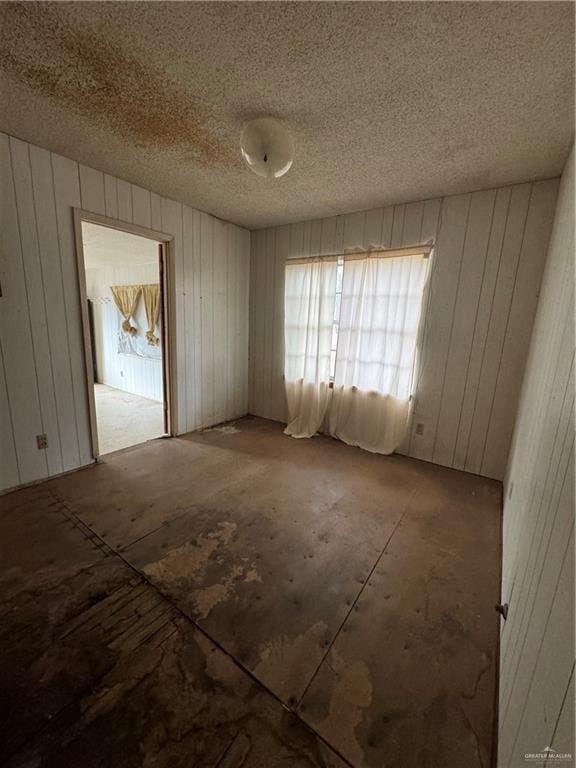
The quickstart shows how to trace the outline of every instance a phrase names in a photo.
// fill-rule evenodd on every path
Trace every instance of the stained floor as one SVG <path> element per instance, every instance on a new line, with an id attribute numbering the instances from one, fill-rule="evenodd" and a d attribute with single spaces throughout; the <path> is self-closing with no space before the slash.
<path id="1" fill-rule="evenodd" d="M 94 385 L 99 447 L 100 455 L 105 454 L 139 444 L 164 435 L 163 403 L 101 384 Z"/>
<path id="2" fill-rule="evenodd" d="M 0 595 L 4 617 L 0 634 L 0 688 L 6 691 L 0 737 L 7 766 L 167 766 L 310 766 L 487 768 L 492 760 L 497 648 L 501 485 L 493 481 L 399 456 L 379 457 L 324 437 L 297 441 L 283 435 L 280 425 L 248 417 L 222 429 L 151 443 L 109 457 L 97 466 L 0 498 Z"/>

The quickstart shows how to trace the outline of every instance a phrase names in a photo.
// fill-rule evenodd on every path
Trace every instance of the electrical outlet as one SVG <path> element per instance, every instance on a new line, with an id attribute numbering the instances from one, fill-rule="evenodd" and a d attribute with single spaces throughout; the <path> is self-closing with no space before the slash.
<path id="1" fill-rule="evenodd" d="M 47 435 L 45 434 L 40 434 L 36 436 L 37 448 L 41 450 L 46 449 L 48 444 L 47 441 Z"/>
<path id="2" fill-rule="evenodd" d="M 422 423 L 418 423 L 416 424 L 415 433 L 417 435 L 423 435 L 424 431 L 424 424 Z"/>

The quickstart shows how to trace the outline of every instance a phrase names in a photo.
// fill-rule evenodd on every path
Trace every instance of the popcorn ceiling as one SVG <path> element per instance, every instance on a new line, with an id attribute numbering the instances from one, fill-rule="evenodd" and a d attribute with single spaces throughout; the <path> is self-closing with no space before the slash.
<path id="1" fill-rule="evenodd" d="M 572 3 L 399 3 L 377 2 L 178 3 L 0 2 L 0 129 L 250 229 L 560 174 L 573 136 L 574 17 Z M 242 162 L 237 144 L 244 121 L 266 113 L 279 118 L 293 131 L 297 149 L 293 169 L 279 181 L 267 182 L 252 175 Z"/>
<path id="2" fill-rule="evenodd" d="M 50 4 L 40 8 L 34 3 L 11 3 L 12 10 L 4 29 L 5 33 L 16 34 L 21 30 L 28 43 L 16 51 L 3 46 L 0 61 L 5 72 L 26 83 L 34 90 L 79 114 L 86 115 L 96 124 L 104 127 L 143 148 L 157 148 L 161 150 L 176 146 L 185 146 L 194 152 L 199 161 L 213 164 L 231 151 L 228 146 L 225 153 L 203 124 L 203 115 L 186 89 L 176 84 L 160 71 L 122 49 L 103 36 L 81 28 L 76 28 Z"/>

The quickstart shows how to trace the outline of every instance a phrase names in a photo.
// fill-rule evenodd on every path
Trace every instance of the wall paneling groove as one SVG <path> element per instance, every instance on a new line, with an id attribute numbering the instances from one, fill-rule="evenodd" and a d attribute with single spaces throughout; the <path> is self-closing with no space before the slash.
<path id="1" fill-rule="evenodd" d="M 498 768 L 512 768 L 525 764 L 524 753 L 538 752 L 549 746 L 561 753 L 574 751 L 574 319 L 574 156 L 572 151 L 562 178 L 556 215 L 530 349 L 504 489 L 502 601 L 509 604 L 508 618 L 501 626 L 499 754 Z"/>
<path id="2" fill-rule="evenodd" d="M 285 258 L 339 253 L 360 248 L 409 246 L 435 241 L 413 413 L 409 431 L 400 453 L 499 479 L 503 478 L 553 216 L 558 182 L 554 179 L 371 210 L 252 232 L 250 363 L 250 413 L 284 422 L 287 416 L 283 382 L 283 286 Z M 416 424 L 423 424 L 422 434 L 416 434 Z"/>
<path id="3" fill-rule="evenodd" d="M 92 461 L 72 208 L 76 207 L 172 235 L 175 278 L 176 352 L 173 374 L 176 378 L 176 421 L 179 434 L 246 414 L 248 395 L 248 300 L 250 257 L 250 232 L 141 188 L 5 134 L 0 134 L 0 277 L 3 295 L 0 299 L 0 445 L 0 489 L 10 488 L 85 465 Z M 37 450 L 36 434 L 47 433 L 48 450 Z"/>

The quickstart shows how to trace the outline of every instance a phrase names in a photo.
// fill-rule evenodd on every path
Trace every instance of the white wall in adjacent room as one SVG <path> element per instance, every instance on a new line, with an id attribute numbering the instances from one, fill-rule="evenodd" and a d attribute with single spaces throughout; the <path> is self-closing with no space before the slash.
<path id="1" fill-rule="evenodd" d="M 400 453 L 501 480 L 504 474 L 554 212 L 558 181 L 554 179 L 359 212 L 252 232 L 250 360 L 250 413 L 284 422 L 287 415 L 283 380 L 284 352 L 283 305 L 285 258 L 341 253 L 358 248 L 411 246 L 434 241 L 430 295 L 425 311 L 423 346 L 411 424 Z"/>
<path id="2" fill-rule="evenodd" d="M 250 255 L 250 233 L 246 230 L 46 150 L 0 133 L 0 353 L 0 489 L 13 487 L 91 463 L 92 459 L 73 217 L 74 207 L 172 235 L 175 285 L 176 351 L 174 366 L 176 397 L 174 412 L 176 432 L 182 433 L 246 414 L 248 395 L 248 302 Z M 37 449 L 36 435 L 47 434 L 48 449 Z"/>
<path id="3" fill-rule="evenodd" d="M 119 339 L 123 332 L 121 328 L 123 319 L 112 298 L 111 289 L 113 285 L 159 284 L 159 268 L 157 263 L 128 265 L 111 268 L 86 269 L 87 296 L 91 303 L 93 313 L 96 362 L 96 380 L 100 383 L 154 400 L 163 401 L 162 355 L 161 336 L 157 328 L 156 333 L 159 339 L 159 345 L 151 347 L 145 343 L 147 320 L 143 300 L 140 299 L 132 324 L 138 328 L 137 346 L 144 354 L 129 354 L 119 351 Z"/>
<path id="4" fill-rule="evenodd" d="M 574 421 L 574 156 L 573 149 L 561 181 L 558 203 L 520 402 L 519 410 L 504 487 L 502 601 L 509 604 L 508 618 L 501 626 L 499 730 L 499 768 L 523 766 L 525 753 L 537 753 L 549 746 L 559 752 L 574 753 Z"/>

